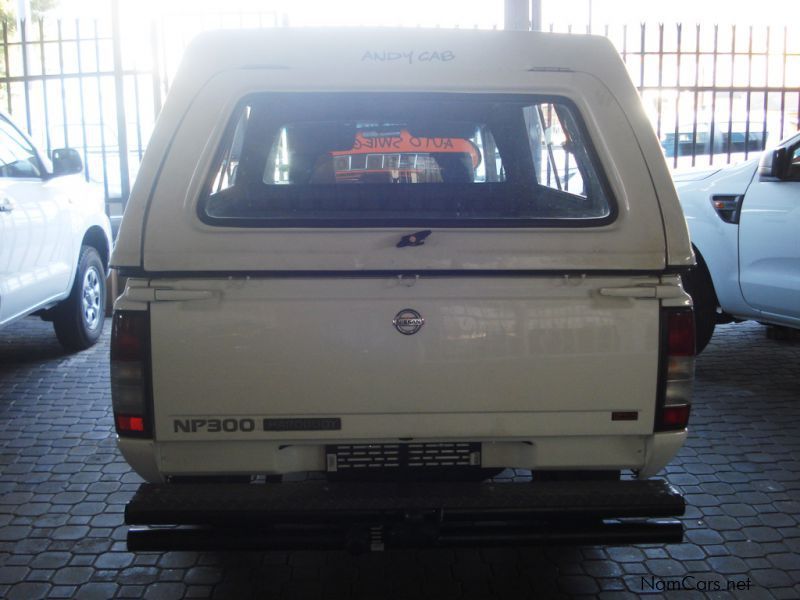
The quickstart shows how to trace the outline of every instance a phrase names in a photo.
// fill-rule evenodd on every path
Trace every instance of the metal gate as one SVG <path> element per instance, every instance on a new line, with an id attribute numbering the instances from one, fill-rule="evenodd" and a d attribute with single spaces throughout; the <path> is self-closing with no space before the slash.
<path id="1" fill-rule="evenodd" d="M 185 45 L 200 31 L 218 28 L 266 28 L 287 26 L 286 18 L 277 12 L 165 14 L 157 18 L 119 10 L 119 3 L 113 2 L 107 18 L 99 20 L 39 20 L 22 24 L 2 23 L 0 105 L 48 152 L 67 145 L 79 149 L 85 157 L 85 176 L 104 188 L 111 216 L 121 214 L 153 126 Z M 708 26 L 672 26 L 642 24 L 636 27 L 608 25 L 602 31 L 618 48 L 643 99 L 670 165 L 676 168 L 732 162 L 745 158 L 800 128 L 800 29 Z"/>

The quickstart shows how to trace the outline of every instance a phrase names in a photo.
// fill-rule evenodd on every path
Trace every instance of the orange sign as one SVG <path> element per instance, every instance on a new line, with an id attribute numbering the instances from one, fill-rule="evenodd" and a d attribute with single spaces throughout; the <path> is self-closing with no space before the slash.
<path id="1" fill-rule="evenodd" d="M 481 157 L 478 148 L 469 140 L 461 138 L 437 138 L 415 137 L 405 130 L 390 134 L 371 134 L 357 133 L 354 145 L 350 150 L 330 152 L 334 156 L 361 154 L 429 153 L 460 153 L 470 155 L 474 169 L 480 164 Z"/>

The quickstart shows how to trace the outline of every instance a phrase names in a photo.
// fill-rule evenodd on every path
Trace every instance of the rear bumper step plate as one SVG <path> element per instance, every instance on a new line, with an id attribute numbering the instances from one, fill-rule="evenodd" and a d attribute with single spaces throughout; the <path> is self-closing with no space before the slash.
<path id="1" fill-rule="evenodd" d="M 685 504 L 679 493 L 662 480 L 622 481 L 507 483 L 421 482 L 393 483 L 315 482 L 268 484 L 142 484 L 124 511 L 127 525 L 172 526 L 129 529 L 128 545 L 131 550 L 239 548 L 346 548 L 362 550 L 429 545 L 437 546 L 530 544 L 542 542 L 609 543 L 679 542 L 682 537 L 682 524 L 673 520 L 649 520 L 683 515 Z"/>
<path id="2" fill-rule="evenodd" d="M 630 517 L 668 517 L 682 515 L 686 506 L 681 495 L 663 480 L 509 483 L 418 482 L 397 483 L 315 482 L 249 484 L 229 483 L 203 484 L 142 484 L 125 510 L 126 524 L 230 524 L 237 521 L 244 524 L 282 522 L 292 519 L 306 520 L 354 517 L 359 520 L 374 515 L 385 517 L 413 512 L 441 511 L 451 518 L 495 515 L 538 518 L 553 517 L 625 518 Z"/>

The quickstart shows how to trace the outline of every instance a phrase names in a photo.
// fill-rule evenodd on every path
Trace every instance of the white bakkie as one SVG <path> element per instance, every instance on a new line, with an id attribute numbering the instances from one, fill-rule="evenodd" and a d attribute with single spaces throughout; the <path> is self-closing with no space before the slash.
<path id="1" fill-rule="evenodd" d="M 0 328 L 33 313 L 53 323 L 56 335 L 63 346 L 70 351 L 84 350 L 94 344 L 102 333 L 105 314 L 105 277 L 112 243 L 111 230 L 102 190 L 85 181 L 81 156 L 72 148 L 53 149 L 51 160 L 34 146 L 28 137 L 4 115 L 0 113 Z"/>
<path id="2" fill-rule="evenodd" d="M 668 464 L 686 437 L 694 362 L 694 328 L 690 297 L 682 289 L 679 275 L 694 263 L 685 222 L 662 152 L 620 58 L 609 42 L 597 37 L 508 32 L 396 30 L 273 30 L 207 33 L 190 45 L 148 147 L 125 214 L 111 264 L 129 279 L 115 306 L 111 359 L 113 403 L 120 450 L 136 471 L 150 482 L 176 481 L 183 476 L 279 475 L 298 471 L 357 472 L 371 469 L 522 468 L 564 476 L 632 469 L 647 478 Z M 343 448 L 374 448 L 375 464 L 361 467 Z"/>
<path id="3" fill-rule="evenodd" d="M 711 338 L 716 324 L 751 319 L 774 325 L 800 329 L 800 183 L 800 135 L 795 134 L 751 160 L 727 167 L 682 172 L 674 178 L 686 216 L 698 264 L 685 277 L 686 287 L 693 297 L 697 324 L 697 351 L 701 352 Z"/>

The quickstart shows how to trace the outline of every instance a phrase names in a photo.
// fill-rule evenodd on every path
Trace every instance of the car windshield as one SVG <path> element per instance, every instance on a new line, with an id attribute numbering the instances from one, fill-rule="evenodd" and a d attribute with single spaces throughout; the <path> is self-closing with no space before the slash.
<path id="1" fill-rule="evenodd" d="M 565 100 L 515 96 L 367 94 L 270 94 L 246 98 L 234 115 L 210 175 L 200 206 L 200 217 L 217 225 L 288 227 L 429 226 L 506 226 L 584 224 L 606 223 L 612 215 L 612 203 L 575 107 Z"/>

